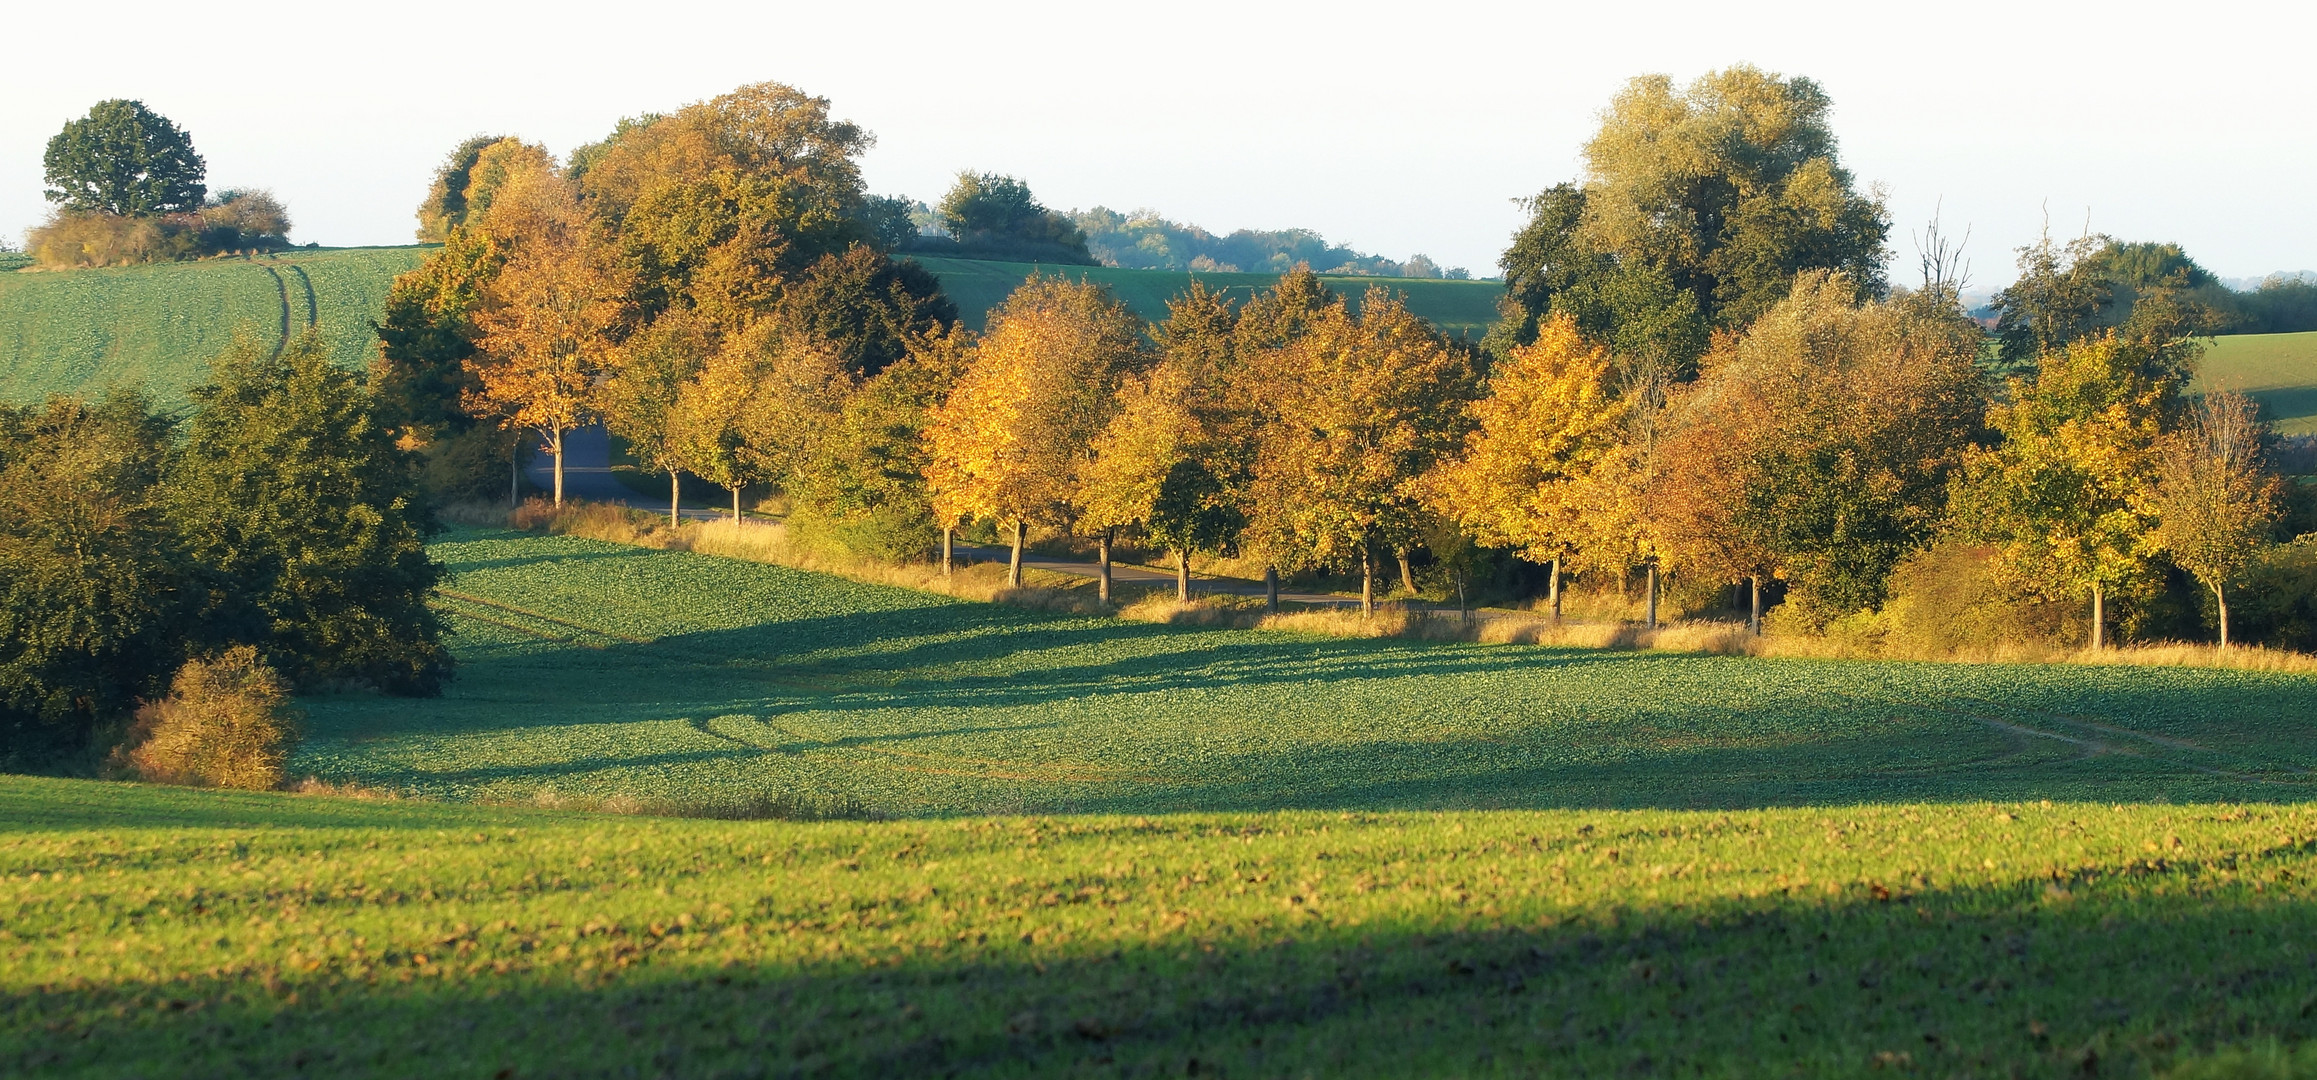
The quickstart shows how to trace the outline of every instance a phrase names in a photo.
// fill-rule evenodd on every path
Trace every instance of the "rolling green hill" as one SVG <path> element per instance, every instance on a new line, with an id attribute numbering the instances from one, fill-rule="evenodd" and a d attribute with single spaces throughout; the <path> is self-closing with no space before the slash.
<path id="1" fill-rule="evenodd" d="M 419 264 L 430 248 L 398 247 L 291 251 L 275 257 L 227 258 L 129 268 L 0 274 L 0 401 L 29 404 L 55 393 L 94 393 L 117 383 L 142 383 L 164 403 L 181 403 L 184 390 L 205 380 L 208 362 L 242 331 L 269 343 L 317 325 L 338 361 L 353 367 L 365 363 L 375 344 L 372 324 L 380 315 L 393 277 Z"/>
<path id="2" fill-rule="evenodd" d="M 0 776 L 0 1076 L 1022 1076 L 1972 1075 L 2147 1076 L 2224 1043 L 2317 1037 L 2317 844 L 2307 675 L 2159 668 L 1851 663 L 1351 639 L 1154 625 L 980 604 L 754 563 L 500 530 L 460 530 L 434 548 L 455 574 L 442 598 L 462 672 L 440 700 L 310 696 L 307 751 L 292 765 L 365 791 L 363 800 Z M 730 821 L 577 813 L 556 805 L 775 792 L 892 820 Z"/>
<path id="3" fill-rule="evenodd" d="M 54 393 L 94 393 L 116 383 L 142 383 L 165 403 L 182 402 L 184 390 L 204 380 L 208 362 L 241 330 L 270 343 L 317 322 L 339 362 L 355 367 L 366 362 L 377 341 L 371 325 L 379 318 L 393 277 L 423 262 L 431 247 L 296 250 L 275 257 L 231 258 L 141 267 L 61 272 L 0 272 L 0 401 L 29 404 Z M 1406 292 L 1411 307 L 1450 334 L 1478 337 L 1492 318 L 1500 287 L 1488 282 L 1330 277 L 1328 284 L 1357 298 L 1371 284 Z M 950 259 L 925 259 L 973 327 L 982 327 L 986 313 L 1035 269 L 1035 265 Z M 1144 318 L 1164 318 L 1166 300 L 1188 287 L 1192 274 L 1070 266 L 1067 273 L 1106 284 Z M 1202 274 L 1200 278 L 1242 297 L 1275 281 L 1271 274 Z"/>
<path id="4" fill-rule="evenodd" d="M 2261 402 L 2281 433 L 2291 435 L 2317 434 L 2317 332 L 2283 334 L 2237 335 L 2216 338 L 2208 346 L 2197 381 L 2201 388 L 2240 390 Z"/>
<path id="5" fill-rule="evenodd" d="M 1032 264 L 917 257 L 919 261 L 936 274 L 971 326 L 980 329 L 988 312 L 1035 270 L 1103 283 L 1144 319 L 1165 319 L 1167 300 L 1188 289 L 1193 277 L 1240 300 L 1272 285 L 1279 275 L 1264 273 L 1197 273 L 1076 266 L 1040 266 Z M 1462 335 L 1477 340 L 1497 317 L 1495 305 L 1504 288 L 1497 282 L 1322 275 L 1323 282 L 1356 301 L 1372 286 L 1404 292 L 1411 310 L 1436 324 L 1451 337 Z"/>

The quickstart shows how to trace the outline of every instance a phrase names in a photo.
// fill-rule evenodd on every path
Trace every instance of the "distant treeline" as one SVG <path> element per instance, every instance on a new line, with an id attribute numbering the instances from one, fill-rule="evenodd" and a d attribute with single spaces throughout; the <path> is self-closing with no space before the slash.
<path id="1" fill-rule="evenodd" d="M 964 171 L 938 207 L 899 197 L 872 197 L 866 201 L 874 231 L 888 249 L 939 256 L 1171 271 L 1285 273 L 1300 265 L 1326 275 L 1469 279 L 1466 268 L 1442 268 L 1422 253 L 1401 262 L 1331 243 L 1312 229 L 1238 230 L 1220 237 L 1198 226 L 1175 222 L 1145 208 L 1124 214 L 1099 205 L 1090 210 L 1064 212 L 1047 209 L 1016 177 Z"/>

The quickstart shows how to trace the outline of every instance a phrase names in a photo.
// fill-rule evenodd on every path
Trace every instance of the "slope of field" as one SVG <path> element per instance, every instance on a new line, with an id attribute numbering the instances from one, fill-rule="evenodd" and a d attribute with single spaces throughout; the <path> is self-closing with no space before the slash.
<path id="1" fill-rule="evenodd" d="M 0 1072 L 18 1076 L 1021 1076 L 1949 1075 L 2055 1077 L 2144 1075 L 2226 1042 L 2317 1037 L 2317 817 L 2307 806 L 2125 805 L 2044 801 L 1704 812 L 1564 810 L 1434 814 L 1302 813 L 864 823 L 702 822 L 0 778 Z"/>
<path id="2" fill-rule="evenodd" d="M 2300 799 L 2316 791 L 2317 677 L 2217 670 L 1787 661 L 1322 638 L 1245 631 L 1198 630 L 996 607 L 746 562 L 520 533 L 462 532 L 435 549 L 453 572 L 445 598 L 462 675 L 440 700 L 343 696 L 312 701 L 308 746 L 292 767 L 330 779 L 453 798 L 609 797 L 704 802 L 778 798 L 857 803 L 885 815 L 1303 809 L 1342 810 L 1604 806 L 1693 808 L 1987 798 Z"/>
<path id="3" fill-rule="evenodd" d="M 417 265 L 429 249 L 409 247 L 285 252 L 273 257 L 219 259 L 140 267 L 61 272 L 0 274 L 0 401 L 31 403 L 54 393 L 94 393 L 114 384 L 139 383 L 165 403 L 181 402 L 185 390 L 206 380 L 209 362 L 241 331 L 269 345 L 317 325 L 337 362 L 355 367 L 367 362 L 376 341 L 373 323 L 381 316 L 392 277 Z"/>
<path id="4" fill-rule="evenodd" d="M 2281 433 L 2295 435 L 2317 434 L 2317 332 L 2283 334 L 2235 335 L 2210 340 L 2199 373 L 2198 385 L 2203 388 L 2241 390 L 2261 402 Z"/>
<path id="5" fill-rule="evenodd" d="M 981 330 L 987 313 L 1033 272 L 1057 273 L 1106 285 L 1139 315 L 1148 320 L 1165 319 L 1167 301 L 1188 289 L 1194 278 L 1239 300 L 1272 286 L 1278 275 L 1263 273 L 1196 273 L 1075 266 L 1040 266 L 1029 264 L 921 257 L 915 257 L 941 279 L 944 290 L 958 305 L 970 326 Z M 1403 293 L 1411 310 L 1434 323 L 1449 335 L 1478 339 L 1497 317 L 1495 306 L 1504 286 L 1494 282 L 1322 275 L 1328 287 L 1350 297 L 1355 304 L 1373 286 Z"/>
<path id="6" fill-rule="evenodd" d="M 184 390 L 205 380 L 208 362 L 242 330 L 269 344 L 318 323 L 338 362 L 354 367 L 366 363 L 375 347 L 375 331 L 393 277 L 420 264 L 432 248 L 415 247 L 301 250 L 255 259 L 232 258 L 142 267 L 48 273 L 0 272 L 0 402 L 33 403 L 53 393 L 95 393 L 112 384 L 141 383 L 165 403 L 182 402 Z M 1501 287 L 1488 282 L 1330 277 L 1327 284 L 1357 299 L 1373 284 L 1406 293 L 1410 307 L 1452 335 L 1480 336 L 1492 318 Z M 988 312 L 1037 267 L 1033 265 L 924 258 L 976 330 Z M 1190 286 L 1191 274 L 1071 266 L 1066 272 L 1105 284 L 1145 318 L 1165 318 L 1165 301 Z M 1199 278 L 1242 298 L 1272 284 L 1275 274 L 1201 274 Z"/>

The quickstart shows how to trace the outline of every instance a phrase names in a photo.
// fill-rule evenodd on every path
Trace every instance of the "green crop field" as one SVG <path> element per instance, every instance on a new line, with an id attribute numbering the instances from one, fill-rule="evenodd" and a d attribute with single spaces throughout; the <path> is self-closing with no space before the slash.
<path id="1" fill-rule="evenodd" d="M 1724 812 L 1577 809 L 1430 814 L 1344 812 L 845 823 L 705 822 L 0 778 L 0 1071 L 19 1076 L 1168 1076 L 1801 1075 L 2133 1076 L 2226 1043 L 2317 1035 L 2317 818 L 2305 806 L 2117 805 L 2082 802 L 1882 804 Z"/>
<path id="2" fill-rule="evenodd" d="M 313 697 L 298 772 L 414 799 L 202 792 L 84 781 L 0 777 L 0 1073 L 61 1076 L 1462 1075 L 2137 1075 L 2227 1043 L 2317 1037 L 2316 677 L 2214 670 L 1817 662 L 1329 638 L 1159 626 L 978 604 L 747 562 L 505 531 L 464 530 L 438 543 L 461 677 L 440 700 Z M 574 813 L 521 804 L 619 801 L 842 807 L 882 821 L 708 821 Z"/>
<path id="3" fill-rule="evenodd" d="M 2244 391 L 2261 402 L 2281 433 L 2297 435 L 2317 434 L 2317 332 L 2226 336 L 2210 340 L 2199 373 L 2199 387 Z"/>
<path id="4" fill-rule="evenodd" d="M 181 403 L 185 390 L 206 380 L 209 362 L 241 331 L 269 344 L 317 325 L 338 363 L 364 365 L 375 347 L 374 321 L 381 316 L 392 277 L 417 265 L 429 249 L 408 247 L 284 252 L 277 257 L 229 258 L 139 267 L 58 272 L 0 272 L 0 401 L 28 404 L 55 393 L 95 393 L 115 384 L 142 384 L 164 403 Z"/>
<path id="5" fill-rule="evenodd" d="M 917 259 L 940 278 L 945 292 L 958 304 L 970 327 L 981 330 L 987 313 L 1033 272 L 1059 273 L 1105 285 L 1140 316 L 1151 321 L 1165 319 L 1167 301 L 1188 289 L 1194 278 L 1241 301 L 1257 291 L 1271 288 L 1278 275 L 1265 273 L 1198 273 L 1075 266 L 1056 266 L 925 257 Z M 1372 286 L 1403 293 L 1411 311 L 1436 323 L 1449 337 L 1466 336 L 1476 341 L 1498 317 L 1495 304 L 1504 293 L 1501 282 L 1322 275 L 1328 287 L 1350 297 L 1355 305 Z"/>
<path id="6" fill-rule="evenodd" d="M 539 794 L 742 800 L 768 795 L 858 802 L 887 815 L 1586 806 L 1718 807 L 1966 798 L 2180 799 L 2261 798 L 2310 791 L 2317 680 L 2307 676 L 2190 669 L 1822 662 L 1315 638 L 1250 631 L 1189 629 L 996 607 L 759 564 L 560 537 L 467 531 L 441 543 L 461 677 L 443 698 L 423 702 L 348 695 L 315 701 L 301 772 L 439 797 L 521 799 Z"/>
<path id="7" fill-rule="evenodd" d="M 95 393 L 117 383 L 143 384 L 165 403 L 182 402 L 184 391 L 206 379 L 209 360 L 223 350 L 238 330 L 270 343 L 317 320 L 339 363 L 365 365 L 377 345 L 374 330 L 393 278 L 421 263 L 432 248 L 410 247 L 286 251 L 277 257 L 220 259 L 142 267 L 62 272 L 0 272 L 0 401 L 28 404 L 54 393 Z M 1488 282 L 1330 277 L 1329 285 L 1358 299 L 1371 284 L 1405 292 L 1412 309 L 1440 325 L 1447 334 L 1478 337 L 1492 318 L 1501 287 Z M 1025 264 L 925 258 L 974 329 L 981 329 L 987 313 L 1036 268 Z M 1191 274 L 1072 266 L 1067 272 L 1106 284 L 1144 318 L 1164 318 L 1166 301 L 1189 286 Z M 1242 298 L 1276 280 L 1271 274 L 1206 274 L 1199 277 Z"/>

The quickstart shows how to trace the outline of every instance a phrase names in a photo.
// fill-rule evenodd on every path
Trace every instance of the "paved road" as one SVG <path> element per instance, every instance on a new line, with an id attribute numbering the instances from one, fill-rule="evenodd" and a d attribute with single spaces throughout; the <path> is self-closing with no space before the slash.
<path id="1" fill-rule="evenodd" d="M 599 425 L 569 431 L 565 436 L 564 494 L 566 498 L 621 504 L 664 515 L 669 507 L 665 497 L 644 497 L 619 481 L 611 467 L 608 431 Z M 554 489 L 554 456 L 543 451 L 534 455 L 526 470 L 526 480 L 540 492 L 551 496 Z M 728 508 L 691 501 L 680 505 L 680 512 L 686 519 L 706 519 L 729 514 Z"/>
<path id="2" fill-rule="evenodd" d="M 611 465 L 608 432 L 599 425 L 565 433 L 564 494 L 566 498 L 620 504 L 664 515 L 668 506 L 664 498 L 646 498 L 619 481 Z M 1088 578 L 1099 577 L 1099 566 L 1094 560 L 1025 552 L 1024 565 L 1051 572 Z M 1113 580 L 1119 584 L 1141 587 L 1173 587 L 1175 576 L 1173 570 L 1113 562 Z M 1265 595 L 1263 582 L 1239 578 L 1193 575 L 1193 594 Z M 554 458 L 543 452 L 534 456 L 526 470 L 526 479 L 541 492 L 553 493 Z M 1357 598 L 1282 588 L 1281 602 L 1325 606 L 1357 604 Z M 1008 548 L 957 544 L 952 548 L 962 560 L 1005 563 L 1011 556 Z M 680 505 L 683 518 L 699 520 L 728 516 L 729 507 L 692 502 Z"/>

